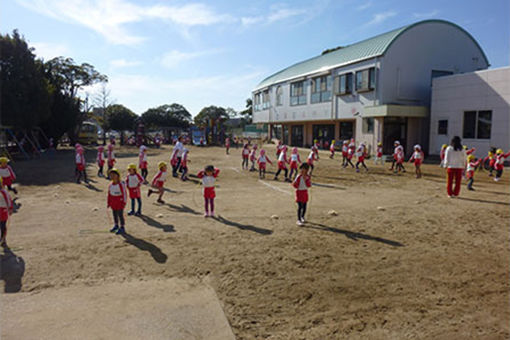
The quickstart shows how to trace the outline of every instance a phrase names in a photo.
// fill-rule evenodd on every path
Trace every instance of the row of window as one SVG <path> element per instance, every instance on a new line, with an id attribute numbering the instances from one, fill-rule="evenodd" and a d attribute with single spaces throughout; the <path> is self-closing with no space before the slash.
<path id="1" fill-rule="evenodd" d="M 492 115 L 492 111 L 488 110 L 481 111 L 464 111 L 463 130 L 463 138 L 468 139 L 490 139 L 491 137 Z M 439 135 L 448 135 L 448 120 L 438 120 L 437 133 Z"/>
<path id="2" fill-rule="evenodd" d="M 341 95 L 351 94 L 353 87 L 353 75 L 355 75 L 354 87 L 358 93 L 371 91 L 375 89 L 375 68 L 371 67 L 354 73 L 346 73 L 335 77 L 334 81 L 335 93 Z M 330 75 L 316 77 L 311 79 L 311 96 L 310 100 L 312 104 L 330 101 L 332 97 L 333 83 L 333 77 Z M 307 91 L 306 80 L 290 83 L 290 106 L 307 104 Z M 255 94 L 254 101 L 254 110 L 257 111 L 270 108 L 269 91 L 268 89 Z M 283 91 L 281 85 L 276 88 L 276 106 L 283 106 Z"/>

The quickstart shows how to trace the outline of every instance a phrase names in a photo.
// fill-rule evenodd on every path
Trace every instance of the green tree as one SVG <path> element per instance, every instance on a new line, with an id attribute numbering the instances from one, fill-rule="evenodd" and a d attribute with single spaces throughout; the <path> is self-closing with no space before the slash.
<path id="1" fill-rule="evenodd" d="M 106 108 L 106 123 L 105 125 L 107 130 L 115 130 L 120 132 L 121 136 L 121 145 L 123 145 L 124 139 L 124 131 L 133 131 L 135 127 L 135 123 L 138 116 L 129 109 L 122 105 L 118 104 L 114 104 L 110 105 Z"/>
<path id="2" fill-rule="evenodd" d="M 192 119 L 191 114 L 187 111 L 185 107 L 176 103 L 169 105 L 162 105 L 158 107 L 149 109 L 143 113 L 141 117 L 143 122 L 146 126 L 150 128 L 173 127 L 188 128 Z"/>
<path id="3" fill-rule="evenodd" d="M 80 65 L 76 64 L 72 58 L 57 57 L 50 60 L 44 64 L 46 76 L 56 91 L 68 98 L 62 102 L 71 103 L 75 101 L 79 102 L 82 109 L 78 112 L 71 110 L 67 113 L 75 116 L 65 120 L 67 122 L 72 122 L 72 125 L 68 126 L 67 133 L 73 143 L 77 140 L 77 136 L 82 123 L 87 117 L 88 113 L 82 105 L 85 102 L 77 97 L 78 91 L 87 86 L 102 82 L 107 82 L 108 78 L 100 73 L 91 65 L 87 63 L 83 63 Z M 63 113 L 53 113 L 61 116 Z"/>
<path id="4" fill-rule="evenodd" d="M 50 85 L 44 74 L 43 64 L 38 60 L 36 60 L 32 49 L 28 47 L 27 43 L 17 30 L 14 30 L 12 35 L 0 35 L 0 82 L 1 86 L 0 93 L 1 103 L 0 101 L 1 125 L 12 126 L 19 129 L 28 129 L 36 126 L 50 117 L 51 96 L 53 89 Z"/>
<path id="5" fill-rule="evenodd" d="M 213 106 L 209 106 L 202 109 L 194 119 L 195 125 L 200 127 L 204 127 L 211 126 L 229 119 L 230 118 L 227 112 L 224 108 L 220 107 Z"/>
<path id="6" fill-rule="evenodd" d="M 251 98 L 247 98 L 246 101 L 245 110 L 241 111 L 240 114 L 242 117 L 246 125 L 247 124 L 251 124 L 252 122 L 253 113 L 252 104 L 253 104 Z"/>

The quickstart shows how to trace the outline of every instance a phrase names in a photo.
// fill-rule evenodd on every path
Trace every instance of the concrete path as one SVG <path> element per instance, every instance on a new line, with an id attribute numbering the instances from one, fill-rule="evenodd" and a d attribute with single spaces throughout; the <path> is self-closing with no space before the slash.
<path id="1" fill-rule="evenodd" d="M 59 289 L 48 289 L 36 294 L 27 293 L 3 294 L 1 298 L 1 340 L 16 339 L 160 339 L 173 340 L 190 339 L 224 340 L 235 339 L 218 299 L 213 289 L 205 284 L 176 279 L 156 281 L 142 281 L 118 283 L 110 283 L 99 286 L 76 286 Z"/>

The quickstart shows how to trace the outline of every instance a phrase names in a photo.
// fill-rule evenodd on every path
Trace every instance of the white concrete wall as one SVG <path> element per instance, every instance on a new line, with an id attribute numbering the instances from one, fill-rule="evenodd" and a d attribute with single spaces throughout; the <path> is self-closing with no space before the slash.
<path id="1" fill-rule="evenodd" d="M 463 139 L 463 144 L 477 148 L 475 153 L 477 157 L 486 156 L 490 147 L 497 147 L 506 150 L 510 150 L 510 67 L 496 69 L 481 71 L 438 78 L 433 81 L 431 111 L 430 148 L 431 154 L 439 154 L 440 147 L 444 143 L 448 144 L 452 137 L 458 134 L 462 139 L 464 111 L 492 110 L 491 139 Z M 437 135 L 438 120 L 448 119 L 448 131 L 446 136 Z"/>
<path id="2" fill-rule="evenodd" d="M 431 70 L 451 71 L 455 74 L 475 71 L 488 68 L 482 53 L 474 41 L 465 33 L 452 25 L 440 22 L 431 22 L 415 26 L 407 30 L 393 42 L 381 60 L 380 82 L 381 86 L 381 100 L 383 104 L 430 105 L 431 81 Z"/>

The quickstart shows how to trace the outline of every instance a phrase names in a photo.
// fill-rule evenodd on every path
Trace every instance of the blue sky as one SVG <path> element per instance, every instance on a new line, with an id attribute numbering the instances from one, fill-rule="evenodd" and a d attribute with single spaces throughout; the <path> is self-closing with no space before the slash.
<path id="1" fill-rule="evenodd" d="M 182 104 L 195 116 L 203 106 L 214 105 L 242 109 L 253 87 L 265 77 L 296 62 L 320 54 L 324 49 L 356 42 L 410 23 L 431 18 L 445 19 L 460 25 L 473 35 L 485 51 L 492 67 L 508 66 L 510 57 L 510 8 L 508 0 L 492 0 L 483 2 L 470 0 L 439 0 L 420 1 L 398 0 L 329 0 L 306 1 L 296 0 L 284 2 L 220 0 L 216 1 L 124 0 L 8 0 L 0 3 L 0 31 L 5 34 L 17 28 L 35 49 L 35 53 L 46 60 L 59 55 L 72 57 L 76 62 L 89 62 L 110 78 L 108 86 L 115 102 L 125 105 L 140 115 L 148 108 L 175 102 Z M 86 90 L 92 95 L 98 88 L 90 88 Z"/>

